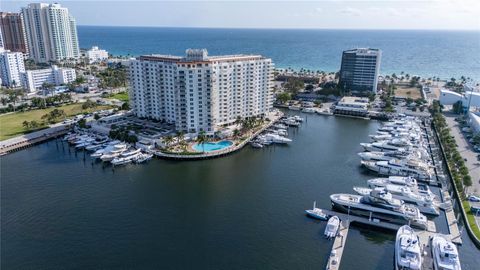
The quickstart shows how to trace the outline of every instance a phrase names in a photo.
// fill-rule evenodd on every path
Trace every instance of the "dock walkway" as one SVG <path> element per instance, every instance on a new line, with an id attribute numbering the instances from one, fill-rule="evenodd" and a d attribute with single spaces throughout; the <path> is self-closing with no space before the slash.
<path id="1" fill-rule="evenodd" d="M 349 215 L 332 210 L 322 209 L 324 213 L 330 216 L 336 215 L 340 218 L 341 222 L 339 230 L 339 234 L 335 238 L 326 268 L 328 270 L 335 270 L 339 268 L 345 246 L 350 224 L 354 222 L 386 229 L 397 231 L 402 225 L 381 221 L 373 221 L 376 220 L 353 215 Z M 433 270 L 433 260 L 431 252 L 430 241 L 431 237 L 436 234 L 436 227 L 434 221 L 428 221 L 427 230 L 414 229 L 420 240 L 420 244 L 423 251 L 423 261 L 422 270 Z M 451 239 L 455 243 L 451 235 L 446 235 L 446 237 Z"/>
<path id="2" fill-rule="evenodd" d="M 343 219 L 340 223 L 339 230 L 337 235 L 334 240 L 331 253 L 329 257 L 326 269 L 329 270 L 335 270 L 339 269 L 343 252 L 348 234 L 349 228 L 349 222 Z"/>

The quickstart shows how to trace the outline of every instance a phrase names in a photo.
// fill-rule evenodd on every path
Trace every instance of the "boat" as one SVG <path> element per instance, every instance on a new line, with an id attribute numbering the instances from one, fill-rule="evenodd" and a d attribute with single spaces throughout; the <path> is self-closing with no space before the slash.
<path id="1" fill-rule="evenodd" d="M 126 157 L 137 154 L 141 152 L 141 149 L 131 149 L 133 150 L 123 152 L 120 156 L 122 157 Z"/>
<path id="2" fill-rule="evenodd" d="M 338 216 L 332 216 L 328 221 L 327 225 L 325 229 L 324 235 L 328 238 L 332 238 L 336 237 L 339 228 L 340 222 L 340 218 L 339 220 Z"/>
<path id="3" fill-rule="evenodd" d="M 400 227 L 396 234 L 395 251 L 395 270 L 420 270 L 422 266 L 422 258 L 421 253 L 420 242 L 418 237 L 410 226 L 406 225 Z"/>
<path id="4" fill-rule="evenodd" d="M 137 159 L 141 154 L 141 152 L 139 151 L 129 151 L 133 153 L 126 156 L 123 156 L 123 153 L 116 157 L 111 160 L 111 163 L 114 165 L 122 165 L 130 163 Z"/>
<path id="5" fill-rule="evenodd" d="M 432 252 L 435 270 L 461 270 L 461 265 L 460 263 L 458 251 L 455 245 L 450 241 L 446 239 L 444 235 L 437 234 L 432 237 L 432 242 L 431 246 L 432 248 Z"/>
<path id="6" fill-rule="evenodd" d="M 397 207 L 387 207 L 378 205 L 364 196 L 358 195 L 340 193 L 342 194 L 332 194 L 330 197 L 333 208 L 346 213 L 372 218 L 385 221 L 392 223 L 405 225 L 409 223 L 413 226 L 423 229 L 427 229 L 427 219 L 424 215 L 420 213 L 419 209 L 413 206 L 414 205 L 402 204 Z"/>
<path id="7" fill-rule="evenodd" d="M 305 120 L 303 118 L 298 115 L 296 115 L 292 116 L 293 119 L 298 122 L 302 122 Z"/>
<path id="8" fill-rule="evenodd" d="M 305 108 L 301 110 L 305 113 L 314 113 L 317 111 L 313 108 Z"/>
<path id="9" fill-rule="evenodd" d="M 410 187 L 414 187 L 417 186 L 417 182 L 414 177 L 390 176 L 387 178 L 376 178 L 367 180 L 368 185 L 371 187 L 380 187 L 385 186 L 388 184 L 393 184 L 406 186 Z"/>
<path id="10" fill-rule="evenodd" d="M 133 161 L 138 164 L 138 163 L 142 163 L 149 160 L 153 157 L 153 154 L 149 154 L 147 153 L 145 154 L 140 154 L 137 158 L 136 157 Z"/>
<path id="11" fill-rule="evenodd" d="M 328 219 L 328 215 L 321 210 L 323 209 L 316 208 L 316 201 L 314 201 L 312 209 L 305 210 L 306 214 L 311 217 L 317 219 L 322 220 L 326 220 Z"/>
<path id="12" fill-rule="evenodd" d="M 276 134 L 267 133 L 265 136 L 266 140 L 269 140 L 274 143 L 285 144 L 291 142 L 292 142 L 292 140 Z"/>
<path id="13" fill-rule="evenodd" d="M 369 188 L 357 187 L 353 187 L 354 191 L 360 195 L 368 196 L 374 192 L 389 194 L 393 199 L 397 199 L 406 203 L 410 203 L 414 205 L 419 209 L 421 213 L 438 216 L 439 212 L 435 203 L 432 197 L 424 196 L 415 193 L 409 188 L 405 186 L 393 185 L 387 185 L 384 187 L 377 187 L 373 189 Z"/>
<path id="14" fill-rule="evenodd" d="M 376 172 L 381 175 L 394 176 L 410 176 L 414 177 L 418 180 L 429 181 L 433 178 L 434 172 L 430 165 L 420 161 L 414 160 L 403 160 L 394 159 L 387 161 L 368 161 L 362 160 L 361 163 L 363 165 L 367 168 L 371 170 Z"/>
<path id="15" fill-rule="evenodd" d="M 411 177 L 394 176 L 390 176 L 387 178 L 376 178 L 367 180 L 367 185 L 371 188 L 380 187 L 384 187 L 388 185 L 396 185 L 409 187 L 412 191 L 422 195 L 430 196 L 430 197 L 434 198 L 436 197 L 427 185 L 423 184 L 418 184 L 416 180 Z"/>
<path id="16" fill-rule="evenodd" d="M 301 110 L 301 107 L 297 106 L 289 106 L 288 108 L 291 110 L 296 110 L 297 111 Z"/>
<path id="17" fill-rule="evenodd" d="M 380 152 L 376 151 L 370 152 L 362 152 L 358 153 L 362 160 L 371 161 L 388 161 L 392 159 L 399 159 L 408 158 L 409 154 L 407 151 L 400 150 L 398 151 L 394 151 Z"/>
<path id="18" fill-rule="evenodd" d="M 393 140 L 375 142 L 371 143 L 361 143 L 361 147 L 362 145 L 366 151 L 374 151 L 378 152 L 393 151 L 401 151 L 405 152 L 408 147 L 412 145 L 408 142 L 404 140 L 396 139 L 391 139 Z"/>
<path id="19" fill-rule="evenodd" d="M 288 118 L 288 119 L 285 120 L 284 123 L 289 126 L 297 127 L 301 124 L 300 123 L 293 119 Z"/>
<path id="20" fill-rule="evenodd" d="M 261 143 L 257 142 L 252 142 L 250 143 L 252 147 L 257 148 L 263 148 L 263 145 Z"/>
<path id="21" fill-rule="evenodd" d="M 99 157 L 103 161 L 111 161 L 115 158 L 117 157 L 127 149 L 127 145 L 125 144 L 118 144 L 113 146 L 113 149 L 106 153 Z"/>
<path id="22" fill-rule="evenodd" d="M 326 109 L 327 110 L 322 110 L 318 111 L 317 109 L 317 114 L 329 116 L 333 115 L 332 111 L 331 113 L 330 110 Z"/>

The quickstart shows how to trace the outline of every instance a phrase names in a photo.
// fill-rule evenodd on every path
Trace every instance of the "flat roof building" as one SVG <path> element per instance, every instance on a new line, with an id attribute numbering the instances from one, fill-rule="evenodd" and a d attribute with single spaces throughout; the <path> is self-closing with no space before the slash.
<path id="1" fill-rule="evenodd" d="M 239 118 L 265 115 L 273 106 L 273 64 L 271 59 L 258 55 L 242 55 L 208 56 L 207 49 L 188 49 L 185 56 L 157 55 L 149 55 L 141 56 L 130 63 L 130 104 L 136 116 L 162 120 L 176 125 L 176 129 L 192 133 L 197 133 L 201 131 L 212 132 L 218 130 L 219 126 L 233 123 Z"/>
<path id="2" fill-rule="evenodd" d="M 339 77 L 339 85 L 344 89 L 353 93 L 357 94 L 376 93 L 381 60 L 381 52 L 379 49 L 363 48 L 356 48 L 358 49 L 347 50 L 343 52 L 340 72 Z"/>
<path id="3" fill-rule="evenodd" d="M 21 52 L 25 54 L 27 53 L 26 37 L 25 35 L 23 19 L 21 13 L 16 13 L 0 12 L 0 32 L 2 43 L 5 50 L 9 50 L 13 52 Z"/>
<path id="4" fill-rule="evenodd" d="M 23 74 L 25 71 L 23 52 L 12 52 L 8 50 L 3 50 L 0 46 L 0 74 L 1 84 L 8 87 L 17 87 L 22 85 L 23 79 Z"/>

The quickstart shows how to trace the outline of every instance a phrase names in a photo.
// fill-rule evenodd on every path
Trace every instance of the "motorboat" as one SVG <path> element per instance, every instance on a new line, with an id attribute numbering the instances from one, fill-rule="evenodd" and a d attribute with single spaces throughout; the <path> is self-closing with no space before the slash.
<path id="1" fill-rule="evenodd" d="M 367 185 L 371 188 L 380 187 L 384 187 L 388 185 L 392 185 L 405 186 L 411 189 L 412 191 L 421 195 L 429 196 L 433 198 L 436 197 L 427 185 L 423 184 L 418 184 L 416 180 L 412 177 L 404 176 L 390 176 L 387 178 L 376 178 L 367 180 Z"/>
<path id="2" fill-rule="evenodd" d="M 291 110 L 296 110 L 297 111 L 301 110 L 301 107 L 297 106 L 289 106 L 288 108 Z"/>
<path id="3" fill-rule="evenodd" d="M 263 148 L 263 145 L 261 143 L 257 142 L 252 142 L 250 143 L 252 147 L 257 148 Z"/>
<path id="4" fill-rule="evenodd" d="M 317 219 L 322 220 L 326 220 L 328 219 L 328 215 L 321 210 L 323 209 L 317 208 L 316 207 L 316 201 L 314 201 L 312 209 L 305 210 L 306 214 L 311 217 Z"/>
<path id="5" fill-rule="evenodd" d="M 358 153 L 362 160 L 373 161 L 388 161 L 392 159 L 400 159 L 407 158 L 410 154 L 406 151 L 402 151 L 398 150 L 400 151 L 394 151 L 380 152 L 376 151 L 372 152 L 362 152 Z"/>
<path id="6" fill-rule="evenodd" d="M 329 218 L 327 225 L 325 229 L 324 235 L 328 238 L 333 238 L 337 235 L 340 223 L 340 218 L 339 220 L 338 216 L 333 216 Z"/>
<path id="7" fill-rule="evenodd" d="M 422 257 L 419 238 L 415 233 L 415 232 L 409 225 L 405 225 L 400 227 L 396 234 L 395 251 L 395 270 L 420 270 L 422 266 Z"/>
<path id="8" fill-rule="evenodd" d="M 461 270 L 461 265 L 460 263 L 458 251 L 455 245 L 450 241 L 446 239 L 444 235 L 437 234 L 432 237 L 432 245 L 431 243 L 434 266 L 435 270 Z"/>
<path id="9" fill-rule="evenodd" d="M 122 155 L 119 156 L 123 157 L 127 157 L 130 156 L 135 155 L 141 152 L 141 149 L 131 149 L 130 151 L 126 151 L 120 154 Z"/>
<path id="10" fill-rule="evenodd" d="M 300 123 L 293 119 L 288 118 L 288 119 L 285 120 L 284 123 L 289 126 L 297 127 L 301 124 Z"/>
<path id="11" fill-rule="evenodd" d="M 357 187 L 353 189 L 358 193 L 363 196 L 362 202 L 373 205 L 377 207 L 388 209 L 396 209 L 402 206 L 404 203 L 402 200 L 394 198 L 392 194 L 385 190 L 384 188 L 368 189 L 369 191 L 361 190 Z"/>
<path id="12" fill-rule="evenodd" d="M 427 229 L 427 219 L 424 215 L 420 213 L 419 209 L 410 204 L 402 204 L 398 207 L 382 207 L 365 198 L 365 196 L 359 195 L 340 193 L 342 194 L 333 194 L 330 196 L 332 207 L 342 212 L 360 216 L 363 216 L 388 222 L 398 224 L 410 224 L 421 229 Z"/>
<path id="13" fill-rule="evenodd" d="M 363 165 L 367 168 L 371 170 L 376 172 L 381 175 L 394 176 L 410 176 L 414 177 L 419 180 L 426 181 L 430 181 L 434 174 L 432 167 L 426 163 L 415 160 L 401 160 L 394 159 L 387 161 L 368 161 L 362 160 L 361 163 Z"/>
<path id="14" fill-rule="evenodd" d="M 273 142 L 274 143 L 285 144 L 291 142 L 292 142 L 292 140 L 276 134 L 267 133 L 265 136 L 266 140 L 269 140 Z"/>
<path id="15" fill-rule="evenodd" d="M 146 154 L 141 154 L 135 159 L 133 161 L 138 164 L 138 163 L 142 163 L 149 160 L 153 157 L 153 154 L 145 153 Z"/>
<path id="16" fill-rule="evenodd" d="M 305 108 L 301 110 L 305 113 L 315 113 L 316 112 L 315 108 Z"/>
<path id="17" fill-rule="evenodd" d="M 113 149 L 106 153 L 101 156 L 100 159 L 103 161 L 111 161 L 115 158 L 117 157 L 127 149 L 127 145 L 125 144 L 118 144 L 113 146 Z"/>
<path id="18" fill-rule="evenodd" d="M 133 153 L 126 156 L 123 156 L 124 153 L 120 154 L 121 155 L 116 157 L 110 162 L 114 165 L 122 165 L 127 164 L 132 162 L 136 159 L 141 155 L 141 152 L 139 151 L 128 151 Z"/>
<path id="19" fill-rule="evenodd" d="M 369 196 L 373 192 L 377 191 L 381 193 L 391 194 L 391 197 L 402 201 L 405 203 L 410 203 L 414 205 L 419 209 L 421 213 L 432 215 L 439 215 L 438 209 L 432 197 L 419 195 L 413 192 L 409 187 L 397 185 L 387 185 L 384 187 L 377 187 L 373 189 L 369 188 L 357 187 L 353 187 L 354 191 L 360 195 Z"/>
<path id="20" fill-rule="evenodd" d="M 292 116 L 293 119 L 298 122 L 302 122 L 305 120 L 303 118 L 298 115 L 296 115 Z"/>

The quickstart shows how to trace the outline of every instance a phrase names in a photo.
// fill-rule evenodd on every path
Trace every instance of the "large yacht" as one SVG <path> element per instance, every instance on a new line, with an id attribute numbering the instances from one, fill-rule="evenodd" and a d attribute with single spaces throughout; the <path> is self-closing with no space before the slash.
<path id="1" fill-rule="evenodd" d="M 103 161 L 111 161 L 115 158 L 121 155 L 121 153 L 125 152 L 127 149 L 127 145 L 125 144 L 116 144 L 118 145 L 114 145 L 113 149 L 108 152 L 103 154 L 100 158 Z"/>
<path id="2" fill-rule="evenodd" d="M 418 184 L 414 178 L 406 176 L 390 176 L 387 178 L 376 178 L 367 180 L 367 185 L 371 188 L 380 187 L 384 187 L 388 185 L 392 185 L 405 186 L 411 189 L 412 191 L 421 195 L 428 196 L 435 198 L 436 197 L 427 185 L 423 184 Z"/>
<path id="3" fill-rule="evenodd" d="M 423 229 L 427 229 L 427 218 L 415 207 L 411 205 L 403 204 L 397 207 L 391 207 L 390 209 L 374 204 L 372 200 L 366 199 L 365 196 L 350 194 L 333 194 L 330 196 L 332 207 L 340 211 L 360 216 L 365 216 L 371 218 L 375 218 L 397 224 L 405 224 L 409 223 L 419 228 Z"/>
<path id="4" fill-rule="evenodd" d="M 366 167 L 371 170 L 376 172 L 381 175 L 394 176 L 410 176 L 414 177 L 419 180 L 426 181 L 430 181 L 434 174 L 432 167 L 426 163 L 418 160 L 399 160 L 393 159 L 389 161 L 366 161 L 362 160 L 361 163 Z"/>
<path id="5" fill-rule="evenodd" d="M 403 159 L 409 157 L 409 152 L 402 150 L 398 150 L 400 151 L 393 151 L 381 152 L 377 151 L 369 152 L 362 152 L 358 153 L 362 160 L 371 161 L 388 161 L 392 159 Z"/>
<path id="6" fill-rule="evenodd" d="M 373 189 L 370 188 L 356 187 L 353 188 L 355 192 L 361 195 L 367 196 L 375 192 L 380 194 L 384 193 L 388 195 L 389 193 L 392 198 L 400 200 L 406 203 L 410 203 L 416 206 L 422 213 L 432 215 L 439 215 L 439 212 L 434 202 L 433 197 L 427 196 L 423 196 L 419 194 L 414 193 L 409 187 L 397 185 L 387 185 L 384 187 L 377 187 Z"/>
<path id="7" fill-rule="evenodd" d="M 363 147 L 364 147 L 365 151 L 369 151 L 373 152 L 374 151 L 378 152 L 393 151 L 404 151 L 408 150 L 405 148 L 409 145 L 402 145 L 398 143 L 398 144 L 393 142 L 393 140 L 388 140 L 390 141 L 382 141 L 370 143 L 363 143 L 359 144 Z"/>
<path id="8" fill-rule="evenodd" d="M 421 249 L 419 239 L 412 228 L 407 225 L 403 225 L 405 226 L 400 227 L 396 234 L 395 253 L 395 270 L 420 270 L 422 266 L 422 262 Z"/>
<path id="9" fill-rule="evenodd" d="M 461 270 L 461 267 L 456 246 L 442 235 L 435 235 L 432 239 L 432 252 L 435 270 Z"/>

